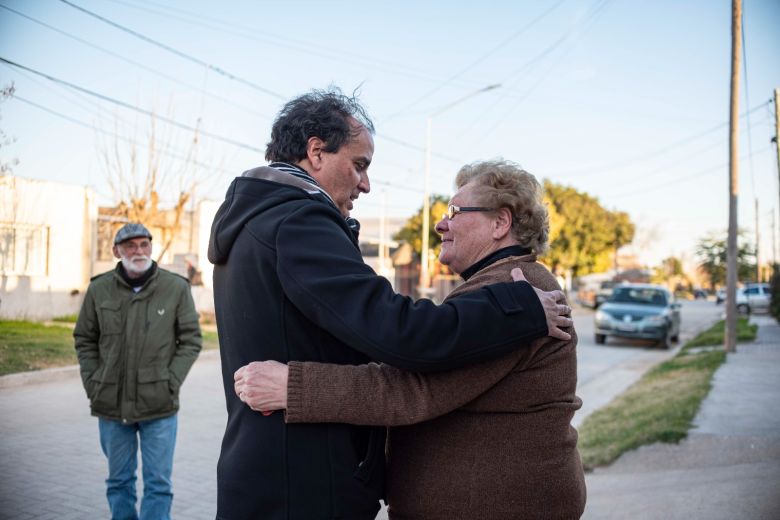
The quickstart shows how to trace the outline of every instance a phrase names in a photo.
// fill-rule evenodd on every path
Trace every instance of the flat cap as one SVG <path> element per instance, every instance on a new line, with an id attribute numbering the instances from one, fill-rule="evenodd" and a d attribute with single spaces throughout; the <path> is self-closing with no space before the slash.
<path id="1" fill-rule="evenodd" d="M 129 223 L 120 228 L 115 237 L 114 241 L 114 245 L 116 245 L 127 240 L 135 238 L 144 237 L 151 240 L 152 236 L 146 227 L 139 223 Z"/>

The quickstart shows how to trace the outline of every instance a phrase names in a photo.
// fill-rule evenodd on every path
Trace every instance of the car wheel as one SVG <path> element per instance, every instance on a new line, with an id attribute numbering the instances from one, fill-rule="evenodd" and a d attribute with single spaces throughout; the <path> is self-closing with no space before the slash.
<path id="1" fill-rule="evenodd" d="M 671 348 L 672 347 L 670 334 L 666 333 L 665 333 L 663 337 L 659 340 L 658 345 L 661 348 L 667 350 Z"/>
<path id="2" fill-rule="evenodd" d="M 746 315 L 750 314 L 750 308 L 748 304 L 739 304 L 737 307 L 738 312 L 741 314 Z"/>
<path id="3" fill-rule="evenodd" d="M 606 335 L 602 334 L 595 334 L 595 343 L 600 345 L 605 344 L 606 339 Z"/>
<path id="4" fill-rule="evenodd" d="M 672 342 L 677 343 L 679 342 L 679 335 L 674 335 L 670 338 Z"/>

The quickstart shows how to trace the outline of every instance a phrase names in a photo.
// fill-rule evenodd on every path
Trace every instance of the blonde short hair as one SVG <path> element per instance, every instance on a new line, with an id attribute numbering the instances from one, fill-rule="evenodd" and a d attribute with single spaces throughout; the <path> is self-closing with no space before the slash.
<path id="1" fill-rule="evenodd" d="M 535 177 L 516 164 L 502 159 L 476 162 L 463 166 L 458 173 L 455 180 L 456 188 L 459 189 L 470 182 L 478 187 L 474 192 L 476 199 L 475 204 L 493 208 L 508 208 L 512 215 L 511 233 L 520 245 L 531 249 L 539 255 L 546 250 L 549 237 L 549 218 L 547 209 L 543 201 L 543 189 Z"/>

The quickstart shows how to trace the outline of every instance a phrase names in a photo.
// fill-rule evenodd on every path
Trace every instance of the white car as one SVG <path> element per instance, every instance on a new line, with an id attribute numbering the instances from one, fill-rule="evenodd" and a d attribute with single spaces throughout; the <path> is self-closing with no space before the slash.
<path id="1" fill-rule="evenodd" d="M 736 301 L 738 311 L 743 314 L 747 314 L 758 311 L 765 312 L 769 310 L 771 299 L 771 294 L 769 284 L 763 283 L 752 283 L 747 285 L 742 289 L 738 290 Z"/>

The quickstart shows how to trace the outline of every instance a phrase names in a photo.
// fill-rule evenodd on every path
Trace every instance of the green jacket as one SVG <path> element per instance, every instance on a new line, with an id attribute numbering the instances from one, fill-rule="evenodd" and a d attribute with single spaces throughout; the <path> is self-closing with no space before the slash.
<path id="1" fill-rule="evenodd" d="M 188 281 L 182 277 L 159 268 L 137 294 L 120 276 L 118 269 L 94 277 L 89 286 L 74 330 L 75 346 L 79 361 L 82 380 L 90 402 L 93 415 L 129 423 L 173 415 L 179 408 L 178 396 L 179 389 L 201 348 L 201 332 Z"/>

